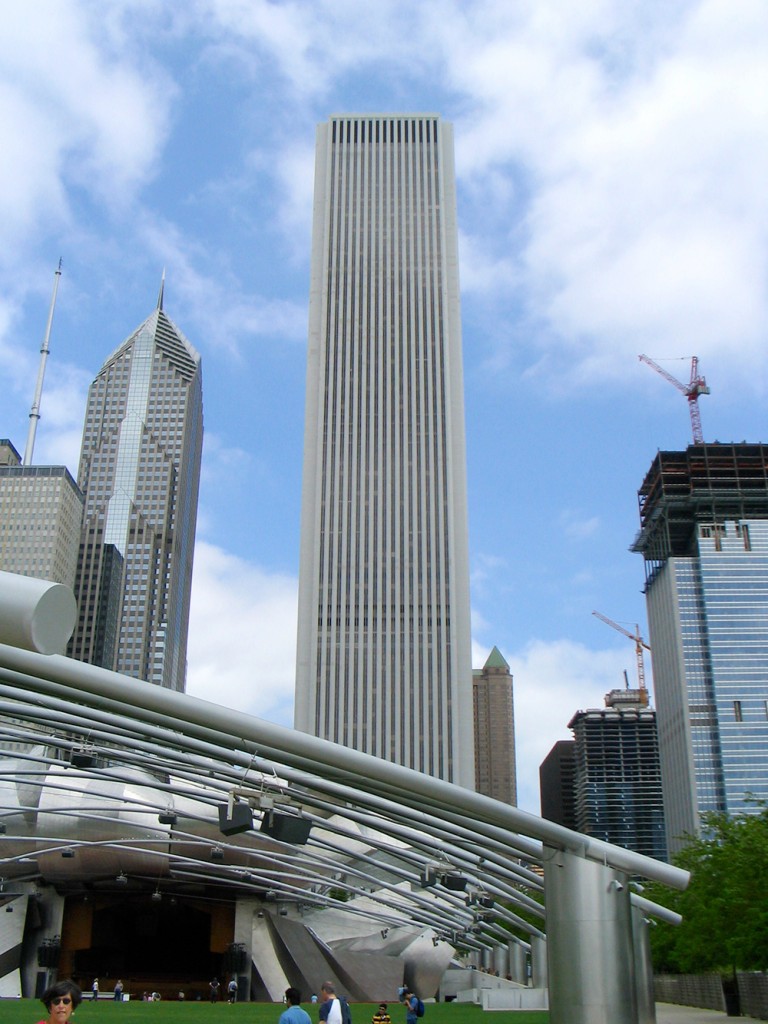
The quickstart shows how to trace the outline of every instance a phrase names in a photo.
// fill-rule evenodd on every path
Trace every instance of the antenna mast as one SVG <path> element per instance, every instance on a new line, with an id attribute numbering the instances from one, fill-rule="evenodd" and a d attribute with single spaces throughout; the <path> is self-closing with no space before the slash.
<path id="1" fill-rule="evenodd" d="M 23 464 L 28 467 L 32 462 L 37 425 L 40 418 L 40 405 L 47 358 L 49 354 L 49 345 L 52 323 L 61 271 L 62 259 L 60 258 L 54 277 L 54 285 L 45 334 L 41 349 L 41 358 L 33 404 L 29 416 L 30 422 Z"/>

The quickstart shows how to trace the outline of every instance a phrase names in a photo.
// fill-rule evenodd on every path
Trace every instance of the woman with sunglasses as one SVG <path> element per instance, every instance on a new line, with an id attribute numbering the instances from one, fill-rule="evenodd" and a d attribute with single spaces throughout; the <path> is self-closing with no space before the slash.
<path id="1" fill-rule="evenodd" d="M 48 988 L 41 997 L 41 1002 L 45 1005 L 49 1015 L 47 1022 L 40 1022 L 40 1024 L 67 1024 L 72 1013 L 82 1000 L 82 994 L 80 988 L 70 980 L 64 980 Z"/>

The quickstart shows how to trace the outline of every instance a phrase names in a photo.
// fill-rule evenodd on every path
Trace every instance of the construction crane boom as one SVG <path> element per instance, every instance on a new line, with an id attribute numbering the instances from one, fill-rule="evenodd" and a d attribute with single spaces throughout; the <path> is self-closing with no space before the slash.
<path id="1" fill-rule="evenodd" d="M 643 649 L 650 651 L 650 647 L 640 634 L 639 625 L 635 626 L 634 634 L 598 611 L 592 611 L 593 615 L 634 642 L 637 662 L 638 681 L 642 703 L 647 705 L 648 699 L 645 678 Z"/>
<path id="2" fill-rule="evenodd" d="M 703 444 L 704 440 L 698 403 L 698 399 L 700 395 L 710 394 L 710 389 L 706 383 L 706 379 L 698 374 L 698 356 L 692 356 L 690 379 L 687 385 L 677 379 L 647 355 L 641 354 L 638 358 L 652 368 L 686 396 L 688 403 L 692 426 L 694 444 Z"/>

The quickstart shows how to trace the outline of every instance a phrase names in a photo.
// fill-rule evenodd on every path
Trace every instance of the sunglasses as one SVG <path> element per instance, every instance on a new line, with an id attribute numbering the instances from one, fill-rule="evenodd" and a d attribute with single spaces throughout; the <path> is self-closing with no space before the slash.
<path id="1" fill-rule="evenodd" d="M 70 996 L 63 996 L 61 997 L 56 997 L 51 1000 L 52 1005 L 62 1004 L 67 1005 L 71 1004 L 72 1000 Z"/>

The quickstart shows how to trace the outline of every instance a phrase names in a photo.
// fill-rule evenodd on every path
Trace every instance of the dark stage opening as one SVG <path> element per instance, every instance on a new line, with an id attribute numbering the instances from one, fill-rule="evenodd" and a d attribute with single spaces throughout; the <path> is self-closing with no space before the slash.
<path id="1" fill-rule="evenodd" d="M 128 900 L 98 909 L 94 911 L 91 948 L 77 951 L 75 961 L 76 972 L 81 976 L 161 978 L 182 977 L 208 980 L 220 970 L 221 954 L 211 953 L 211 915 L 200 909 L 167 899 L 155 902 L 146 897 L 139 900 Z"/>

